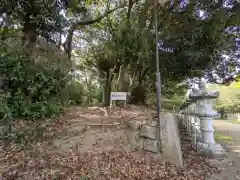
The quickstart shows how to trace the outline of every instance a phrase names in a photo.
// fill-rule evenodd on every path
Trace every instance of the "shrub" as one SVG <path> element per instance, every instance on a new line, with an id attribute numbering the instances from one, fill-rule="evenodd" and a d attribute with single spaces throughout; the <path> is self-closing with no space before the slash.
<path id="1" fill-rule="evenodd" d="M 68 98 L 70 102 L 70 104 L 82 104 L 83 102 L 83 98 L 85 94 L 84 91 L 84 87 L 81 83 L 74 80 L 68 85 L 67 89 L 68 91 L 68 96 L 69 96 Z"/>
<path id="2" fill-rule="evenodd" d="M 1 95 L 0 104 L 0 116 L 6 118 L 14 118 L 23 117 L 27 119 L 33 119 L 50 117 L 58 113 L 62 108 L 63 103 L 62 98 L 62 92 L 66 89 L 67 85 L 71 79 L 69 75 L 69 63 L 65 62 L 61 64 L 58 56 L 54 57 L 49 56 L 48 58 L 42 54 L 38 56 L 36 52 L 34 56 L 23 52 L 27 52 L 23 50 L 19 52 L 13 51 L 9 51 L 6 47 L 2 46 L 0 49 L 0 69 L 2 90 Z M 46 63 L 48 59 L 49 63 Z"/>

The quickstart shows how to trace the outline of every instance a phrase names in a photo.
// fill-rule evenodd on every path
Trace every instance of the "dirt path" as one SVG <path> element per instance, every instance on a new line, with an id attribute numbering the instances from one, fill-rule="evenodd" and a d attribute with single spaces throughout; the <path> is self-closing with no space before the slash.
<path id="1" fill-rule="evenodd" d="M 232 124 L 228 122 L 219 120 L 214 120 L 214 126 L 216 133 L 221 135 L 220 136 L 222 137 L 222 141 L 220 138 L 219 143 L 222 144 L 225 148 L 226 146 L 227 154 L 227 158 L 219 161 L 217 162 L 220 169 L 222 169 L 221 173 L 213 175 L 211 179 L 214 180 L 236 180 L 240 179 L 240 125 L 238 124 Z"/>
<path id="2" fill-rule="evenodd" d="M 52 180 L 56 179 L 61 180 L 111 180 L 133 180 L 137 179 L 140 180 L 151 179 L 155 180 L 159 179 L 170 180 L 203 180 L 210 176 L 214 172 L 218 171 L 218 169 L 209 165 L 206 158 L 198 156 L 189 139 L 181 135 L 181 143 L 183 155 L 183 161 L 184 167 L 181 168 L 155 157 L 150 153 L 143 151 L 139 151 L 129 148 L 128 139 L 126 133 L 130 130 L 127 126 L 127 121 L 132 120 L 145 120 L 153 118 L 150 112 L 154 113 L 154 111 L 148 108 L 131 106 L 123 109 L 115 109 L 111 114 L 110 118 L 104 109 L 99 107 L 94 108 L 90 107 L 71 107 L 65 114 L 55 121 L 50 121 L 44 127 L 44 137 L 42 141 L 37 141 L 29 144 L 22 149 L 18 150 L 14 143 L 9 148 L 0 146 L 0 180 Z"/>

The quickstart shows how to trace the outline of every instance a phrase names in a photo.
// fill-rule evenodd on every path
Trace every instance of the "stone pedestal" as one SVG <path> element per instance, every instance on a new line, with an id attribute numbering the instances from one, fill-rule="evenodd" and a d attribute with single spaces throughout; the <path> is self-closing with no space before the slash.
<path id="1" fill-rule="evenodd" d="M 221 145 L 213 143 L 198 142 L 197 145 L 197 152 L 199 155 L 206 156 L 212 158 L 224 157 L 226 154 L 225 150 L 223 149 Z"/>
<path id="2" fill-rule="evenodd" d="M 214 144 L 215 143 L 214 138 L 214 130 L 212 126 L 212 118 L 210 117 L 201 117 L 200 120 L 200 129 L 202 133 L 201 132 L 202 137 L 202 141 L 206 143 Z"/>

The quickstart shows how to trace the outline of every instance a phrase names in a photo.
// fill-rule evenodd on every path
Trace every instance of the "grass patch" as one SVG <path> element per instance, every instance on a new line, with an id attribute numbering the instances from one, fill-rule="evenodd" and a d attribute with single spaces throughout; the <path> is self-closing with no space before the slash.
<path id="1" fill-rule="evenodd" d="M 234 139 L 230 136 L 227 136 L 219 132 L 215 132 L 214 135 L 215 141 L 218 142 L 230 142 Z"/>

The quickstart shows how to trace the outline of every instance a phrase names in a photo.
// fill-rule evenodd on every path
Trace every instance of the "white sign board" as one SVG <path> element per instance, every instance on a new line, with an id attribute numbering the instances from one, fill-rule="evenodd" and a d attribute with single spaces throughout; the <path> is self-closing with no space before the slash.
<path id="1" fill-rule="evenodd" d="M 129 93 L 125 92 L 111 92 L 110 99 L 110 109 L 112 106 L 112 102 L 115 101 L 119 100 L 120 101 L 125 101 L 124 107 L 125 106 L 126 108 L 127 98 L 127 94 Z"/>
<path id="2" fill-rule="evenodd" d="M 127 92 L 111 92 L 111 98 L 112 102 L 114 100 L 121 100 L 126 101 L 127 99 Z"/>

